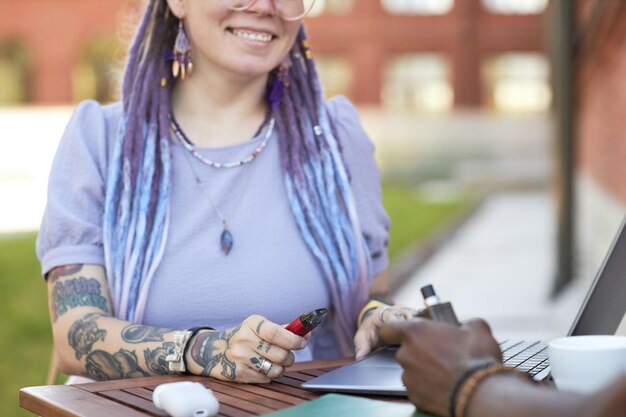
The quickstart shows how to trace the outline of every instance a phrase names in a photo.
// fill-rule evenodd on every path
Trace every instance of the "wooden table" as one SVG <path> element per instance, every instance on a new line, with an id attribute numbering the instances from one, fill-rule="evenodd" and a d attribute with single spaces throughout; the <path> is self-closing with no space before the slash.
<path id="1" fill-rule="evenodd" d="M 185 380 L 198 381 L 212 389 L 220 404 L 219 416 L 238 417 L 250 416 L 268 413 L 305 402 L 317 398 L 320 394 L 300 388 L 301 383 L 351 361 L 350 359 L 304 362 L 294 365 L 281 377 L 268 384 L 242 384 L 220 381 L 210 378 L 191 376 L 164 376 L 121 380 L 72 385 L 31 387 L 20 389 L 20 407 L 44 417 L 67 417 L 71 416 L 100 417 L 129 417 L 168 416 L 165 412 L 157 409 L 152 402 L 152 392 L 158 384 Z M 390 399 L 394 401 L 407 401 L 400 399 Z"/>

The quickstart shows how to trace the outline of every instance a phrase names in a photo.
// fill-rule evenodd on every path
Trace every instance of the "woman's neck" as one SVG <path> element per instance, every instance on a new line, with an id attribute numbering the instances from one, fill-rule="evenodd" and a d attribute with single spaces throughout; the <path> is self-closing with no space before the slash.
<path id="1" fill-rule="evenodd" d="M 267 109 L 265 95 L 267 76 L 259 77 L 245 81 L 234 79 L 226 80 L 194 73 L 191 77 L 178 81 L 172 93 L 172 111 L 185 133 L 196 146 L 203 147 L 220 147 L 242 142 L 251 138 L 264 120 Z"/>

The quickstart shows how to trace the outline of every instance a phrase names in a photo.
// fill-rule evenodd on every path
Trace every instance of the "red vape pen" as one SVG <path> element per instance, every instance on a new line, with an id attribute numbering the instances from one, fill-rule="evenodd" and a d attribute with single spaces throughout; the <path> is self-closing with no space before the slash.
<path id="1" fill-rule="evenodd" d="M 316 327 L 323 322 L 328 312 L 327 308 L 320 308 L 301 315 L 290 323 L 290 324 L 285 328 L 295 334 L 300 336 L 304 336 Z"/>

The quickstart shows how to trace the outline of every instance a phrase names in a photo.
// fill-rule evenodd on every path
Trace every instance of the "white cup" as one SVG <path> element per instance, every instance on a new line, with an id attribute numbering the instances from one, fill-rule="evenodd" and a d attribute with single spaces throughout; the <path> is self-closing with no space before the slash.
<path id="1" fill-rule="evenodd" d="M 548 349 L 551 373 L 558 390 L 572 391 L 582 393 L 590 393 L 601 388 L 621 373 L 626 371 L 626 337 L 622 336 L 573 336 L 557 338 L 549 342 Z"/>

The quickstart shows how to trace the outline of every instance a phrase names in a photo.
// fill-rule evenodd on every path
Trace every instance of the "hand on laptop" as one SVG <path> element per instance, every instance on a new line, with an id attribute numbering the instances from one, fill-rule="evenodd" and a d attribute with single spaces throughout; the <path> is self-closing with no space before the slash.
<path id="1" fill-rule="evenodd" d="M 362 321 L 354 337 L 355 351 L 355 356 L 357 360 L 369 354 L 374 349 L 383 345 L 379 337 L 379 330 L 381 325 L 386 322 L 411 320 L 417 316 L 418 310 L 400 305 L 387 306 L 376 308 L 366 317 Z"/>
<path id="2" fill-rule="evenodd" d="M 450 394 L 458 380 L 467 370 L 480 363 L 501 361 L 501 352 L 486 322 L 482 320 L 471 320 L 460 326 L 417 318 L 408 322 L 391 322 L 383 324 L 379 331 L 381 340 L 390 344 L 402 344 L 395 356 L 404 369 L 402 380 L 406 386 L 409 398 L 419 409 L 439 415 L 448 415 Z"/>

